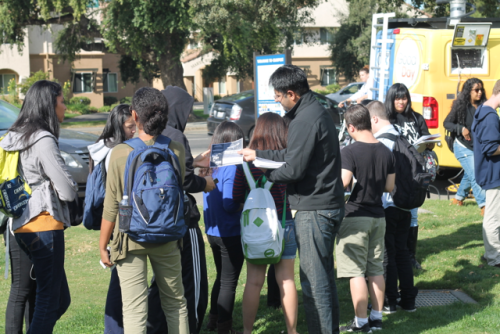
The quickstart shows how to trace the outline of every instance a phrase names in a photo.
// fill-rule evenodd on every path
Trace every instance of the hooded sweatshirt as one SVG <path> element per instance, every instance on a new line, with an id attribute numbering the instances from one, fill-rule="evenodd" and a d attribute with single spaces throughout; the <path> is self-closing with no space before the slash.
<path id="1" fill-rule="evenodd" d="M 57 138 L 47 131 L 39 131 L 32 135 L 28 142 L 24 142 L 21 138 L 22 134 L 10 131 L 0 143 L 0 147 L 7 151 L 20 151 L 20 167 L 26 180 L 32 189 L 32 193 L 27 206 L 21 217 L 13 220 L 13 230 L 16 230 L 30 221 L 44 211 L 48 212 L 55 220 L 64 223 L 65 227 L 70 227 L 70 216 L 68 206 L 66 202 L 71 202 L 76 198 L 78 187 L 67 170 L 59 149 Z"/>
<path id="2" fill-rule="evenodd" d="M 477 109 L 474 115 L 474 120 L 472 126 L 472 132 L 474 144 L 473 150 L 474 152 L 474 161 L 476 182 L 485 190 L 492 189 L 500 186 L 500 155 L 493 156 L 493 153 L 497 150 L 500 143 L 500 123 L 499 116 L 493 108 L 481 104 Z"/>
<path id="3" fill-rule="evenodd" d="M 185 135 L 183 134 L 189 115 L 192 111 L 194 100 L 185 90 L 176 86 L 168 86 L 162 92 L 167 99 L 168 103 L 168 121 L 166 129 L 161 134 L 184 145 L 185 151 L 185 163 L 186 165 L 185 178 L 183 186 L 184 190 L 189 193 L 197 193 L 204 190 L 206 186 L 206 180 L 202 177 L 198 176 L 194 173 L 193 162 L 193 158 L 188 141 Z"/>
<path id="4" fill-rule="evenodd" d="M 104 144 L 104 139 L 101 139 L 96 143 L 88 146 L 89 153 L 93 161 L 94 165 L 95 166 L 96 166 L 105 159 L 105 167 L 106 171 L 108 170 L 110 157 L 111 155 L 109 154 L 112 149 L 108 147 Z"/>

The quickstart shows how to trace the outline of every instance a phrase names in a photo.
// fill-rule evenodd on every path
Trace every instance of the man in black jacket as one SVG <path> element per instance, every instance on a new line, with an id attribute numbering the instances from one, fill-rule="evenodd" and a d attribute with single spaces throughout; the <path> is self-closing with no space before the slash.
<path id="1" fill-rule="evenodd" d="M 344 193 L 341 175 L 340 150 L 337 133 L 333 119 L 315 98 L 309 88 L 306 75 L 300 68 L 292 65 L 286 65 L 277 69 L 270 78 L 270 83 L 275 89 L 275 101 L 280 102 L 287 113 L 285 117 L 291 119 L 288 132 L 287 149 L 280 151 L 257 151 L 246 149 L 240 151 L 246 161 L 253 161 L 257 157 L 286 163 L 274 171 L 268 170 L 265 175 L 272 182 L 288 184 L 287 190 L 291 208 L 297 211 L 295 218 L 295 229 L 300 258 L 300 274 L 306 317 L 309 333 L 322 334 L 339 333 L 339 307 L 334 275 L 333 250 L 335 239 L 344 215 Z"/>
<path id="2" fill-rule="evenodd" d="M 186 167 L 183 188 L 186 194 L 185 201 L 185 219 L 188 229 L 183 239 L 183 247 L 181 252 L 182 272 L 185 298 L 187 302 L 190 333 L 199 333 L 201 328 L 208 303 L 208 282 L 205 253 L 205 247 L 202 234 L 198 224 L 200 217 L 195 198 L 189 194 L 203 191 L 208 192 L 214 189 L 215 185 L 211 176 L 203 177 L 197 176 L 194 171 L 193 160 L 188 140 L 183 133 L 189 116 L 192 110 L 194 99 L 183 89 L 173 86 L 168 86 L 162 92 L 168 100 L 168 124 L 162 134 L 184 145 L 186 153 L 185 158 Z M 148 297 L 149 310 L 148 315 L 148 334 L 168 333 L 166 319 L 161 307 L 158 288 L 153 280 Z"/>

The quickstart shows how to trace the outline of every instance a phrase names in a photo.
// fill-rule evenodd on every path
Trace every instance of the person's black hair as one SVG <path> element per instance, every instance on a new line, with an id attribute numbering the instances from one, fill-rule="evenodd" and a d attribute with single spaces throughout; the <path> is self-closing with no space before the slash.
<path id="1" fill-rule="evenodd" d="M 303 70 L 296 66 L 292 65 L 283 65 L 277 69 L 270 77 L 269 84 L 277 91 L 283 94 L 290 90 L 299 96 L 299 97 L 306 93 L 310 90 L 306 74 Z"/>
<path id="2" fill-rule="evenodd" d="M 28 143 L 32 135 L 41 130 L 47 131 L 59 139 L 59 131 L 60 127 L 56 112 L 57 101 L 57 97 L 62 94 L 62 87 L 57 83 L 46 80 L 41 80 L 34 83 L 27 92 L 18 117 L 9 130 L 15 132 L 22 134 L 20 140 L 25 143 Z"/>
<path id="3" fill-rule="evenodd" d="M 158 136 L 165 129 L 168 119 L 168 103 L 166 97 L 157 89 L 149 87 L 143 87 L 136 91 L 132 99 L 130 110 L 133 110 L 138 114 L 139 122 L 142 126 L 145 133 L 152 136 Z"/>
<path id="4" fill-rule="evenodd" d="M 396 83 L 391 86 L 388 91 L 385 102 L 385 107 L 388 117 L 391 122 L 394 122 L 396 118 L 397 112 L 394 105 L 394 101 L 397 99 L 400 99 L 406 96 L 408 103 L 402 114 L 408 118 L 412 117 L 412 112 L 414 112 L 412 108 L 411 101 L 410 93 L 405 85 L 400 83 Z"/>
<path id="5" fill-rule="evenodd" d="M 214 132 L 212 137 L 211 144 L 216 144 L 232 142 L 240 139 L 244 137 L 243 131 L 238 125 L 233 122 L 224 121 L 218 125 Z"/>
<path id="6" fill-rule="evenodd" d="M 470 99 L 471 101 L 471 92 L 475 84 L 480 84 L 481 86 L 482 94 L 480 100 L 476 103 L 483 104 L 487 100 L 483 82 L 477 78 L 469 78 L 464 84 L 462 90 L 455 101 L 453 102 L 452 109 L 456 108 L 457 122 L 458 124 L 465 125 L 467 107 L 471 104 Z"/>
<path id="7" fill-rule="evenodd" d="M 123 127 L 125 122 L 131 117 L 130 105 L 126 104 L 121 104 L 114 107 L 110 113 L 107 121 L 102 133 L 96 142 L 104 140 L 105 147 L 112 148 L 128 139 L 126 135 Z"/>
<path id="8" fill-rule="evenodd" d="M 371 119 L 370 114 L 367 108 L 361 104 L 357 104 L 352 106 L 347 109 L 345 115 L 346 125 L 352 125 L 359 131 L 366 130 L 371 131 Z"/>

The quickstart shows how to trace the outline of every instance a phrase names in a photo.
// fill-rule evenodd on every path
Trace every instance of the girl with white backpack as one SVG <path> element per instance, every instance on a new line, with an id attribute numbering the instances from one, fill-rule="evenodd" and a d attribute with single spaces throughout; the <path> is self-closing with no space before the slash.
<path id="1" fill-rule="evenodd" d="M 284 245 L 280 260 L 275 265 L 276 278 L 280 291 L 284 316 L 288 334 L 296 334 L 298 307 L 297 293 L 294 278 L 294 260 L 296 256 L 297 246 L 295 239 L 295 232 L 294 223 L 289 206 L 286 202 L 286 184 L 274 184 L 269 188 L 269 184 L 262 187 L 269 189 L 274 201 L 279 225 L 282 225 L 282 217 L 285 222 L 283 231 Z M 248 148 L 256 150 L 282 150 L 286 148 L 287 136 L 287 127 L 284 119 L 276 113 L 265 113 L 259 117 Z M 264 283 L 267 264 L 256 264 L 247 257 L 247 278 L 243 298 L 243 312 L 244 334 L 251 334 L 259 304 L 261 290 Z M 254 187 L 249 185 L 249 182 L 259 181 L 263 179 L 265 170 L 255 167 L 252 163 L 248 163 L 252 180 L 245 176 L 245 166 L 238 166 L 234 182 L 233 195 L 233 200 L 244 204 L 246 197 Z M 254 224 L 253 220 L 248 224 Z"/>

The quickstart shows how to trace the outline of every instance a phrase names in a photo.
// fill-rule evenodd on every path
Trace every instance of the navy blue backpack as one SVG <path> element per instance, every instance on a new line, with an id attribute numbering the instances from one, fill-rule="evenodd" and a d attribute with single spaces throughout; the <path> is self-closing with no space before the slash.
<path id="1" fill-rule="evenodd" d="M 101 226 L 104 199 L 106 191 L 106 180 L 107 174 L 105 166 L 105 159 L 95 166 L 92 172 L 88 177 L 87 180 L 85 196 L 85 201 L 83 217 L 83 225 L 89 230 L 100 230 Z"/>
<path id="2" fill-rule="evenodd" d="M 161 135 L 156 138 L 156 143 L 148 147 L 140 138 L 134 138 L 124 142 L 134 149 L 129 155 L 126 163 L 124 177 L 124 198 L 119 206 L 119 227 L 120 231 L 128 234 L 130 238 L 138 242 L 165 243 L 181 239 L 184 235 L 187 229 L 184 219 L 184 198 L 181 175 L 180 165 L 177 157 L 169 147 L 171 139 Z"/>

